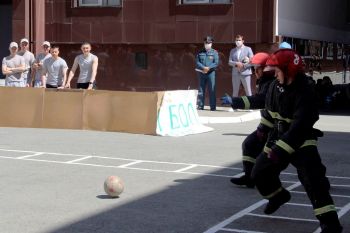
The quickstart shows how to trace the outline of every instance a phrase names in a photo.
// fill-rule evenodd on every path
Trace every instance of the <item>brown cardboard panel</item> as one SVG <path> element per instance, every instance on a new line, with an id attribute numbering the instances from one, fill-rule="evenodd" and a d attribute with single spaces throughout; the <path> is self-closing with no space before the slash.
<path id="1" fill-rule="evenodd" d="M 84 102 L 84 121 L 83 128 L 88 129 L 125 132 L 149 134 L 155 135 L 156 131 L 157 111 L 158 107 L 157 106 L 158 96 L 156 92 L 123 92 L 101 91 L 86 91 Z"/>
<path id="2" fill-rule="evenodd" d="M 165 91 L 158 91 L 160 92 L 156 92 L 158 96 L 157 107 L 157 112 L 158 112 L 162 103 L 163 98 Z"/>
<path id="3" fill-rule="evenodd" d="M 7 127 L 26 127 L 70 129 L 86 129 L 147 134 L 156 135 L 157 113 L 161 103 L 163 92 L 132 92 L 87 90 L 67 89 L 63 90 L 51 89 L 29 88 L 12 88 L 4 87 L 0 89 L 0 105 L 2 109 L 0 112 L 0 126 Z"/>
<path id="4" fill-rule="evenodd" d="M 44 93 L 44 89 L 35 88 L 24 88 L 4 87 L 0 87 L 0 104 L 1 108 L 0 115 L 0 127 L 40 127 L 42 118 L 43 100 Z"/>
<path id="5" fill-rule="evenodd" d="M 72 129 L 82 129 L 83 109 L 83 98 L 84 92 L 80 91 L 66 91 L 68 90 L 61 91 L 57 91 L 57 89 L 46 89 L 45 94 L 42 127 L 45 128 L 49 128 Z"/>

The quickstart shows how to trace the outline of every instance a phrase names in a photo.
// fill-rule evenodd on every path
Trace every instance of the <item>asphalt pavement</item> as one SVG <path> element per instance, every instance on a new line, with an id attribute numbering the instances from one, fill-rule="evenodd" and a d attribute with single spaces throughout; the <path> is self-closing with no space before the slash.
<path id="1" fill-rule="evenodd" d="M 238 111 L 230 112 L 228 108 L 220 108 L 214 112 L 204 110 L 199 112 L 200 118 L 215 130 L 211 132 L 181 137 L 165 137 L 124 133 L 77 130 L 39 129 L 25 128 L 0 128 L 0 209 L 0 233 L 75 233 L 79 232 L 124 233 L 155 233 L 240 232 L 299 233 L 318 232 L 318 223 L 313 215 L 312 209 L 293 167 L 289 167 L 281 176 L 284 186 L 292 191 L 292 200 L 271 216 L 267 216 L 262 213 L 265 202 L 256 190 L 233 186 L 228 180 L 233 176 L 238 176 L 242 173 L 241 158 L 241 144 L 245 137 L 256 128 L 259 121 L 257 112 Z M 322 115 L 316 126 L 326 133 L 319 141 L 320 152 L 332 185 L 331 191 L 345 232 L 350 232 L 350 115 Z M 119 198 L 110 198 L 104 193 L 103 182 L 108 175 L 117 175 L 125 182 L 125 189 Z"/>

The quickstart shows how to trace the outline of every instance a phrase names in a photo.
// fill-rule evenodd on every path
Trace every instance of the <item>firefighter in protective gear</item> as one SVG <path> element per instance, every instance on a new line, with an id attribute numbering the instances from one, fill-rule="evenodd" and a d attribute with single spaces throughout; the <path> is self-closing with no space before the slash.
<path id="1" fill-rule="evenodd" d="M 258 157 L 252 172 L 252 177 L 260 194 L 269 201 L 264 210 L 265 214 L 272 214 L 282 205 L 290 200 L 290 193 L 282 187 L 279 177 L 280 172 L 286 168 L 290 163 L 296 167 L 299 179 L 305 189 L 314 209 L 314 213 L 320 222 L 323 233 L 337 233 L 342 231 L 334 204 L 329 192 L 330 185 L 328 180 L 325 175 L 327 169 L 322 163 L 317 147 L 317 137 L 321 134 L 312 127 L 319 118 L 314 87 L 308 81 L 307 77 L 304 73 L 301 57 L 294 51 L 290 49 L 282 49 L 275 52 L 268 60 L 266 65 L 275 67 L 275 75 L 277 79 L 270 86 L 266 96 L 265 109 L 262 116 L 260 127 L 269 129 L 267 142 L 263 152 Z"/>
<path id="2" fill-rule="evenodd" d="M 251 65 L 254 66 L 258 84 L 257 92 L 255 95 L 249 96 L 235 97 L 225 96 L 221 98 L 223 104 L 230 104 L 233 109 L 263 109 L 265 105 L 265 99 L 266 93 L 270 84 L 274 79 L 274 71 L 264 70 L 266 68 L 265 65 L 270 55 L 267 53 L 261 52 L 254 55 L 251 61 Z M 231 183 L 238 185 L 244 185 L 252 189 L 255 186 L 253 180 L 250 178 L 252 169 L 256 161 L 256 157 L 260 154 L 264 147 L 267 138 L 267 134 L 259 129 L 258 129 L 248 135 L 242 144 L 243 159 L 243 165 L 244 175 L 240 177 L 231 178 Z"/>

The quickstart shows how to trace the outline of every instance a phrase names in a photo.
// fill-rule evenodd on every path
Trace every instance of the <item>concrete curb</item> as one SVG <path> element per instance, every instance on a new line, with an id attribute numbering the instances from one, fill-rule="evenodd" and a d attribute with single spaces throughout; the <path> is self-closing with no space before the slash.
<path id="1" fill-rule="evenodd" d="M 199 117 L 202 124 L 209 124 L 228 123 L 240 123 L 248 121 L 256 120 L 261 118 L 260 111 L 255 111 L 236 117 L 204 117 L 206 116 Z"/>

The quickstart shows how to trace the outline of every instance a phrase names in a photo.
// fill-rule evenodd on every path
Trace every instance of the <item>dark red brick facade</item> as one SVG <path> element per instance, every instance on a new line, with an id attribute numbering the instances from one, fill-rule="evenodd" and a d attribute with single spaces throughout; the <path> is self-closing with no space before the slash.
<path id="1" fill-rule="evenodd" d="M 217 73 L 217 92 L 219 97 L 226 92 L 230 93 L 232 89 L 230 69 L 227 64 L 229 52 L 233 46 L 233 42 L 236 34 L 244 35 L 246 43 L 252 47 L 254 51 L 271 51 L 274 41 L 273 34 L 274 0 L 234 0 L 232 4 L 208 5 L 176 5 L 177 0 L 124 0 L 122 7 L 112 8 L 73 8 L 71 0 L 47 0 L 45 1 L 33 1 L 34 9 L 32 14 L 37 17 L 35 20 L 46 26 L 43 35 L 32 35 L 33 47 L 38 48 L 35 43 L 44 40 L 59 44 L 61 48 L 61 55 L 71 67 L 74 58 L 80 51 L 80 44 L 84 41 L 90 41 L 93 46 L 93 51 L 99 58 L 99 66 L 97 78 L 99 88 L 113 90 L 167 90 L 197 88 L 198 82 L 194 67 L 194 56 L 202 46 L 203 36 L 212 35 L 215 41 L 213 46 L 220 52 L 220 66 Z M 26 9 L 25 0 L 13 0 L 14 7 L 13 22 L 13 38 L 17 41 L 24 36 L 26 30 L 24 13 Z M 134 60 L 137 52 L 147 54 L 147 65 L 146 69 L 138 67 Z M 39 6 L 44 7 L 45 16 L 40 16 L 35 10 Z M 254 80 L 251 86 L 255 87 Z"/>

